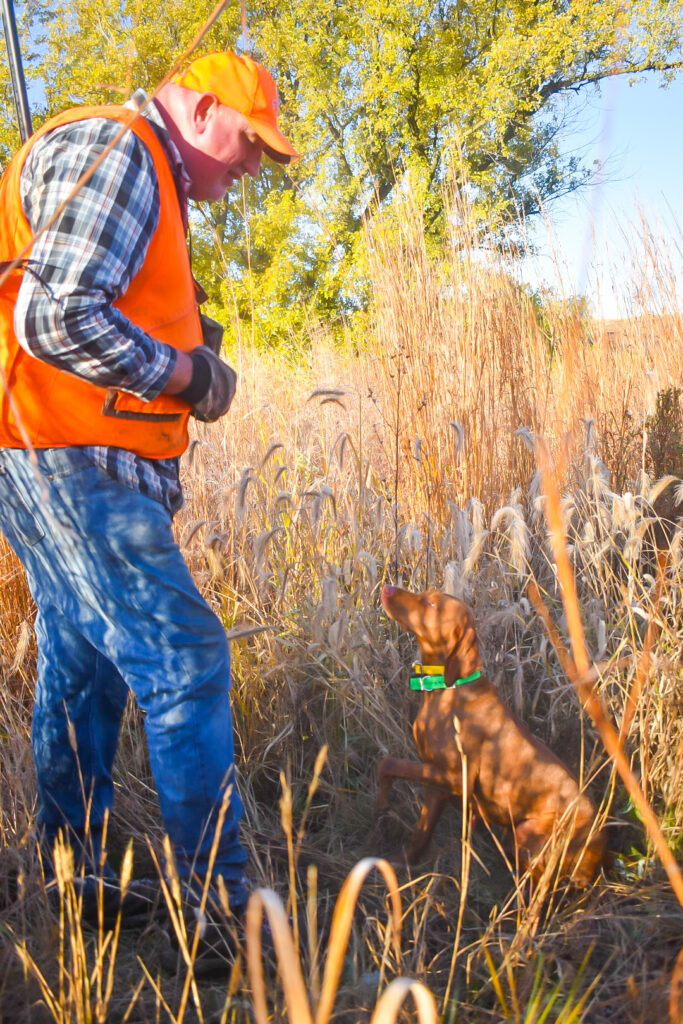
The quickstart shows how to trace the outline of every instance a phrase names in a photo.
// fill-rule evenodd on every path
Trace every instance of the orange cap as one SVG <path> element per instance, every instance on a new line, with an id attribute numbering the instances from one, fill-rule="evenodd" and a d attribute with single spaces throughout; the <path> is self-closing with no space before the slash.
<path id="1" fill-rule="evenodd" d="M 194 60 L 185 71 L 177 75 L 173 80 L 178 84 L 195 91 L 213 93 L 219 101 L 243 114 L 264 143 L 264 150 L 271 158 L 281 163 L 286 163 L 299 157 L 299 153 L 294 149 L 277 127 L 278 99 L 276 84 L 269 72 L 261 65 L 247 56 L 239 56 L 230 50 L 206 55 Z"/>

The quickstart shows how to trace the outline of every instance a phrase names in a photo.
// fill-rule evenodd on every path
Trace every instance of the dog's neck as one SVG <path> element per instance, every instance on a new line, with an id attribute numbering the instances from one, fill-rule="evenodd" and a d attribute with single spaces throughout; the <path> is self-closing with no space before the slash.
<path id="1" fill-rule="evenodd" d="M 477 646 L 460 653 L 457 662 L 457 670 L 449 672 L 449 662 L 453 653 L 443 649 L 431 648 L 418 644 L 420 650 L 422 664 L 432 666 L 443 666 L 447 685 L 452 685 L 455 679 L 466 679 L 475 673 L 483 671 L 483 666 Z"/>
<path id="2" fill-rule="evenodd" d="M 483 673 L 483 665 L 478 649 L 468 652 L 463 656 L 459 657 L 456 675 L 462 677 L 468 677 L 473 674 L 478 672 Z M 449 663 L 447 658 L 446 664 Z"/>

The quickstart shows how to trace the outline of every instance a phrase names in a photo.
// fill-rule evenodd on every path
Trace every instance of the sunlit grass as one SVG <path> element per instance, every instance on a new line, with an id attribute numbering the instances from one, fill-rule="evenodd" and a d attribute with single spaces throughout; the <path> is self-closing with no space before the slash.
<path id="1" fill-rule="evenodd" d="M 267 971 L 262 991 L 255 958 L 219 986 L 193 980 L 191 933 L 182 977 L 163 975 L 156 952 L 165 939 L 159 925 L 140 935 L 93 934 L 81 929 L 73 900 L 61 922 L 49 917 L 34 840 L 35 790 L 30 749 L 30 716 L 35 657 L 30 600 L 17 562 L 0 539 L 0 840 L 0 1006 L 8 1021 L 29 1021 L 37 999 L 52 1020 L 250 1020 L 328 1020 L 393 1020 L 410 988 L 423 1021 L 430 1019 L 429 988 L 443 1021 L 648 1022 L 668 1019 L 671 973 L 683 935 L 683 915 L 640 819 L 620 782 L 529 597 L 534 580 L 563 645 L 571 640 L 544 515 L 546 502 L 534 455 L 536 434 L 565 462 L 558 488 L 568 556 L 594 689 L 617 730 L 624 724 L 626 755 L 669 846 L 680 860 L 683 853 L 681 532 L 671 529 L 659 575 L 651 537 L 663 495 L 675 495 L 677 480 L 658 483 L 648 476 L 648 420 L 656 393 L 680 383 L 681 318 L 671 300 L 651 331 L 638 321 L 613 338 L 564 303 L 540 312 L 506 271 L 506 256 L 481 257 L 482 242 L 462 210 L 454 217 L 452 242 L 438 262 L 428 253 L 409 197 L 399 226 L 377 223 L 370 243 L 376 319 L 357 351 L 339 349 L 319 334 L 297 358 L 242 349 L 231 355 L 241 377 L 238 398 L 226 421 L 199 427 L 182 471 L 186 502 L 175 529 L 193 574 L 232 638 L 234 711 L 239 783 L 246 807 L 244 835 L 263 908 L 274 922 L 292 917 L 283 977 Z M 410 728 L 415 709 L 406 681 L 411 642 L 382 615 L 377 595 L 384 581 L 415 587 L 441 585 L 474 606 L 487 673 L 516 712 L 581 776 L 608 819 L 616 864 L 587 894 L 567 893 L 548 880 L 532 891 L 495 835 L 454 809 L 445 815 L 418 873 L 408 870 L 400 851 L 417 816 L 417 794 L 399 784 L 391 813 L 378 826 L 372 815 L 375 764 L 385 753 L 413 755 Z M 117 794 L 109 841 L 111 861 L 146 876 L 164 862 L 164 844 L 139 714 L 131 704 L 126 714 L 116 773 Z M 356 862 L 372 856 L 388 858 L 397 874 L 391 912 L 402 917 L 399 955 L 383 888 L 370 877 L 346 907 L 358 907 L 337 945 L 328 945 L 335 902 Z M 669 275 L 665 261 L 648 252 L 646 265 Z"/>

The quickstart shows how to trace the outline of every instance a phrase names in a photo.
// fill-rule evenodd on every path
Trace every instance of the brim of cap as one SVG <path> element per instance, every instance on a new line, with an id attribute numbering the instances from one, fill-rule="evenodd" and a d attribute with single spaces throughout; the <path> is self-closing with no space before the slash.
<path id="1" fill-rule="evenodd" d="M 299 159 L 300 155 L 288 141 L 283 134 L 270 123 L 245 115 L 246 118 L 264 143 L 264 150 L 269 157 L 279 163 L 286 164 L 294 160 Z"/>

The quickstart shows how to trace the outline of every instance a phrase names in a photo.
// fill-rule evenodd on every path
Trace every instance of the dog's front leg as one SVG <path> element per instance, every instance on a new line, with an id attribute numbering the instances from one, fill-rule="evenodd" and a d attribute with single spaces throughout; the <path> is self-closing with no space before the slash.
<path id="1" fill-rule="evenodd" d="M 397 762 L 395 758 L 385 757 L 379 762 L 377 770 L 377 792 L 374 804 L 374 811 L 376 815 L 380 812 L 387 806 L 393 785 L 395 775 L 392 769 Z"/>
<path id="2" fill-rule="evenodd" d="M 448 794 L 441 790 L 426 785 L 424 793 L 424 802 L 419 819 L 411 837 L 406 853 L 409 862 L 413 863 L 428 845 L 434 828 L 444 807 L 450 798 Z"/>
<path id="3" fill-rule="evenodd" d="M 386 805 L 394 779 L 398 778 L 444 789 L 451 795 L 458 795 L 462 793 L 462 786 L 463 782 L 461 773 L 432 764 L 389 757 L 384 757 L 378 765 L 378 792 L 375 809 L 380 809 Z M 383 800 L 379 808 L 377 806 Z"/>
<path id="4" fill-rule="evenodd" d="M 444 805 L 452 796 L 461 794 L 463 781 L 460 773 L 431 764 L 386 757 L 378 764 L 378 789 L 375 804 L 375 814 L 387 807 L 394 779 L 399 778 L 415 782 L 425 786 L 425 802 L 417 825 L 408 848 L 408 856 L 411 861 L 425 848 Z"/>

